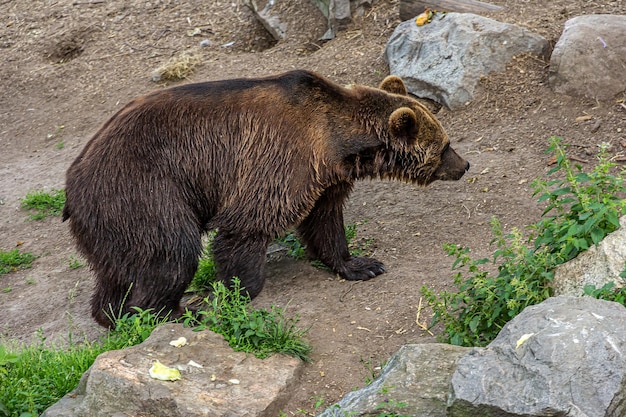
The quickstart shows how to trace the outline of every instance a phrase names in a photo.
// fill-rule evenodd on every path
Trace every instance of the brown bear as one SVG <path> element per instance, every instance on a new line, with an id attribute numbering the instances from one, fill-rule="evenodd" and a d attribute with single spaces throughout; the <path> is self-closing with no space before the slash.
<path id="1" fill-rule="evenodd" d="M 350 256 L 344 232 L 343 208 L 356 180 L 364 178 L 397 179 L 425 186 L 436 180 L 459 180 L 469 168 L 469 163 L 454 151 L 442 126 L 424 106 L 409 96 L 400 77 L 388 76 L 377 89 L 358 85 L 343 87 L 313 72 L 298 70 L 275 76 L 189 84 L 155 92 L 131 101 L 101 127 L 67 170 L 64 220 L 69 219 L 70 230 L 95 274 L 95 291 L 91 300 L 93 318 L 103 326 L 110 326 L 109 314 L 132 311 L 132 306 L 180 315 L 180 301 L 196 270 L 201 249 L 201 237 L 206 231 L 218 229 L 212 248 L 220 279 L 227 283 L 236 276 L 252 298 L 263 288 L 265 254 L 269 243 L 290 228 L 295 226 L 310 256 L 321 261 L 346 280 L 366 280 L 385 272 L 383 264 L 375 259 Z"/>

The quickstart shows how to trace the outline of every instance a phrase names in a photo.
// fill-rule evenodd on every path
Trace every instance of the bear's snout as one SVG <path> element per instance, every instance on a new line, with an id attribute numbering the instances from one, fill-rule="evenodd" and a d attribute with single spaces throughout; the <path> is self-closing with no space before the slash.
<path id="1" fill-rule="evenodd" d="M 435 172 L 434 177 L 439 180 L 449 181 L 458 180 L 469 170 L 470 166 L 469 162 L 457 154 L 454 148 L 448 147 L 442 156 L 442 163 Z"/>

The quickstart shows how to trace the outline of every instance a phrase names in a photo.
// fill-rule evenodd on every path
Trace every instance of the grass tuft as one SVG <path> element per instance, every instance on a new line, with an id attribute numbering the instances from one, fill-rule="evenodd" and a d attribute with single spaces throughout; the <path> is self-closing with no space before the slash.
<path id="1" fill-rule="evenodd" d="M 9 251 L 0 251 L 0 276 L 7 273 L 15 271 L 32 267 L 32 261 L 37 257 L 29 252 L 20 253 L 19 249 L 14 249 Z"/>
<path id="2" fill-rule="evenodd" d="M 66 201 L 65 190 L 52 190 L 51 192 L 41 191 L 34 191 L 27 194 L 25 198 L 21 200 L 21 208 L 31 211 L 30 220 L 41 220 L 49 216 L 60 216 Z"/>
<path id="3" fill-rule="evenodd" d="M 297 328 L 298 318 L 286 318 L 284 309 L 272 305 L 271 310 L 255 309 L 250 306 L 250 298 L 242 290 L 239 280 L 234 278 L 232 289 L 228 288 L 220 281 L 212 283 L 213 292 L 212 299 L 206 298 L 205 302 L 209 308 L 205 310 L 200 310 L 194 315 L 189 311 L 182 317 L 185 325 L 196 327 L 198 330 L 207 329 L 223 335 L 225 339 L 234 350 L 239 351 L 249 352 L 260 358 L 264 358 L 276 353 L 282 353 L 299 358 L 304 361 L 309 361 L 310 346 L 304 341 L 303 337 L 309 329 L 302 330 Z"/>

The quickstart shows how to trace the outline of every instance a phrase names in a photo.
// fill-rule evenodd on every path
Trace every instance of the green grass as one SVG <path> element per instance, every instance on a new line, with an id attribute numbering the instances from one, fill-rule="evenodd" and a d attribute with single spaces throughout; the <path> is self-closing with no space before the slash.
<path id="1" fill-rule="evenodd" d="M 7 273 L 15 271 L 32 267 L 32 261 L 37 258 L 32 253 L 28 252 L 21 253 L 18 249 L 14 249 L 9 251 L 0 251 L 0 276 Z"/>
<path id="2" fill-rule="evenodd" d="M 71 255 L 68 261 L 68 265 L 70 269 L 78 269 L 85 266 L 85 261 L 73 255 Z"/>
<path id="3" fill-rule="evenodd" d="M 30 217 L 31 220 L 41 220 L 49 216 L 60 216 L 66 199 L 64 190 L 52 190 L 51 192 L 41 191 L 34 191 L 27 194 L 26 197 L 21 200 L 21 207 L 31 212 Z"/>

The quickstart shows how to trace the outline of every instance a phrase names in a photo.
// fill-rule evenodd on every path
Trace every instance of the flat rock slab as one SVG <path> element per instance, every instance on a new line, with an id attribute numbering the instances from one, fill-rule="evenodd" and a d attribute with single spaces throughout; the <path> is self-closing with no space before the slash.
<path id="1" fill-rule="evenodd" d="M 551 57 L 550 66 L 549 83 L 556 92 L 574 96 L 582 96 L 594 99 L 604 100 L 611 99 L 626 90 L 626 16 L 617 15 L 598 14 L 574 17 L 565 23 L 564 31 L 556 44 Z"/>
<path id="2" fill-rule="evenodd" d="M 224 340 L 222 336 L 209 331 L 194 331 L 179 324 L 166 324 L 155 329 L 150 337 L 141 344 L 127 349 L 102 353 L 84 376 L 78 388 L 46 411 L 41 417 L 71 416 L 78 417 L 198 417 L 203 416 L 246 417 L 261 416 L 276 417 L 289 396 L 287 387 L 298 375 L 303 365 L 300 360 L 277 354 L 262 360 L 248 354 L 234 351 Z M 181 379 L 176 381 L 163 381 L 151 378 L 149 371 L 156 359 L 166 366 L 180 369 Z M 189 344 L 181 347 L 173 347 L 169 342 L 185 336 Z"/>
<path id="3" fill-rule="evenodd" d="M 401 76 L 410 92 L 419 97 L 431 99 L 445 105 L 452 110 L 460 108 L 472 100 L 475 88 L 481 77 L 496 71 L 503 71 L 514 56 L 525 53 L 547 56 L 549 44 L 546 39 L 519 26 L 503 23 L 474 14 L 464 13 L 437 13 L 430 23 L 418 27 L 413 19 L 403 22 L 396 29 L 386 45 L 385 56 L 389 64 L 391 74 Z"/>

